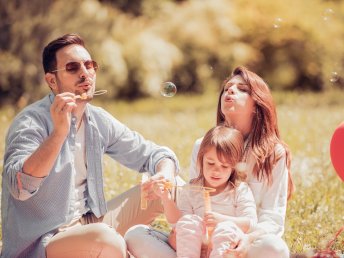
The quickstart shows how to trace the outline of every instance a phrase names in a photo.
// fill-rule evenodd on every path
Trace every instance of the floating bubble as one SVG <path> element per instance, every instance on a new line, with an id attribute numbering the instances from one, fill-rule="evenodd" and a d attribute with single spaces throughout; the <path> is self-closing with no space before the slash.
<path id="1" fill-rule="evenodd" d="M 331 74 L 330 81 L 331 83 L 335 83 L 339 80 L 339 76 L 337 72 L 335 71 L 334 70 Z"/>
<path id="2" fill-rule="evenodd" d="M 275 18 L 273 26 L 274 29 L 277 29 L 281 27 L 283 22 L 283 19 L 279 17 L 278 17 L 276 18 Z"/>
<path id="3" fill-rule="evenodd" d="M 332 10 L 334 9 L 328 8 L 326 9 L 325 10 L 323 14 L 323 19 L 325 22 L 330 21 L 332 17 L 333 17 L 335 12 Z"/>
<path id="4" fill-rule="evenodd" d="M 171 82 L 165 82 L 163 83 L 162 84 L 160 90 L 161 95 L 165 97 L 173 97 L 176 93 L 177 92 L 177 88 L 175 84 Z"/>
<path id="5" fill-rule="evenodd" d="M 235 167 L 235 169 L 239 175 L 240 174 L 242 176 L 246 175 L 247 173 L 247 169 L 248 167 L 246 162 L 238 162 Z"/>

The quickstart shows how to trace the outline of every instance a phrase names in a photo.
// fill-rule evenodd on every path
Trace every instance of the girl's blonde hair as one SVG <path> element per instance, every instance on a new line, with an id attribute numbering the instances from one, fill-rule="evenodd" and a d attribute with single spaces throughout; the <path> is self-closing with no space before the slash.
<path id="1" fill-rule="evenodd" d="M 219 160 L 228 162 L 232 167 L 232 173 L 228 181 L 229 184 L 236 186 L 241 179 L 238 173 L 235 169 L 236 164 L 241 160 L 243 152 L 243 146 L 244 142 L 242 134 L 238 130 L 228 127 L 224 125 L 219 125 L 209 130 L 205 135 L 203 139 L 198 153 L 197 160 L 197 165 L 200 172 L 198 177 L 190 181 L 191 184 L 198 184 L 204 181 L 204 172 L 203 163 L 204 155 L 213 147 L 215 148 L 218 156 Z"/>

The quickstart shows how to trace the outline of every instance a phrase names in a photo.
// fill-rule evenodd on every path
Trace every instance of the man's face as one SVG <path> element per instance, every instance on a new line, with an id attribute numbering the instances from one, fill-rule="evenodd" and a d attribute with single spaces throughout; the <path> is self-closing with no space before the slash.
<path id="1" fill-rule="evenodd" d="M 56 85 L 52 86 L 52 89 L 55 94 L 66 92 L 71 92 L 77 95 L 82 95 L 80 94 L 86 93 L 89 100 L 93 98 L 93 94 L 95 90 L 96 76 L 95 70 L 88 65 L 92 59 L 89 53 L 82 45 L 73 44 L 65 47 L 61 49 L 56 52 L 57 69 L 58 71 L 54 72 L 56 80 Z M 76 62 L 80 64 L 80 68 L 75 70 L 69 71 L 65 69 L 67 64 L 72 62 Z"/>

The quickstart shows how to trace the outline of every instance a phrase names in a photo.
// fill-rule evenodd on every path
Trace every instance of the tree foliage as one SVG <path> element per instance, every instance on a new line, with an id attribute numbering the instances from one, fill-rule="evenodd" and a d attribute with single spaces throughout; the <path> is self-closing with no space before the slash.
<path id="1" fill-rule="evenodd" d="M 131 99 L 143 96 L 153 96 L 159 94 L 160 84 L 165 81 L 173 81 L 177 86 L 179 92 L 201 92 L 210 87 L 218 87 L 234 67 L 238 65 L 247 66 L 265 78 L 271 88 L 288 90 L 299 89 L 307 89 L 319 91 L 332 87 L 344 87 L 344 50 L 342 42 L 344 42 L 344 3 L 340 1 L 256 0 L 217 0 L 207 1 L 187 0 L 179 1 L 165 0 L 161 1 L 147 0 L 124 1 L 98 0 L 21 1 L 17 0 L 8 1 L 0 0 L 0 105 L 6 103 L 16 103 L 19 107 L 40 97 L 49 90 L 45 84 L 41 60 L 42 49 L 49 41 L 65 33 L 76 32 L 84 38 L 88 48 L 94 58 L 100 65 L 97 81 L 98 88 L 107 89 L 109 98 L 121 97 Z"/>

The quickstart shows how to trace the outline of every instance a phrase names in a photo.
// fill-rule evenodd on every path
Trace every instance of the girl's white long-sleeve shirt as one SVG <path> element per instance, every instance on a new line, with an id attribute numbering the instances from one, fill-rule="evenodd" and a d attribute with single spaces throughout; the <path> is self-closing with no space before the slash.
<path id="1" fill-rule="evenodd" d="M 249 219 L 250 223 L 250 229 L 255 228 L 257 221 L 256 207 L 254 198 L 251 191 L 249 187 L 245 182 L 241 182 L 235 189 L 229 186 L 224 189 L 221 193 L 211 196 L 210 195 L 211 209 L 213 211 L 219 213 L 223 215 L 235 217 L 245 217 Z M 196 214 L 203 218 L 205 211 L 205 203 L 203 193 L 202 191 L 194 191 L 196 189 L 187 185 L 179 191 L 177 202 L 179 208 L 183 215 L 190 214 Z"/>
<path id="2" fill-rule="evenodd" d="M 284 232 L 285 217 L 287 205 L 288 183 L 288 170 L 286 164 L 286 155 L 282 145 L 276 145 L 275 150 L 276 153 L 283 153 L 281 157 L 274 166 L 272 172 L 272 183 L 268 184 L 267 179 L 258 180 L 253 174 L 253 170 L 255 163 L 255 159 L 250 149 L 247 159 L 247 183 L 252 191 L 256 203 L 258 220 L 256 226 L 249 231 L 253 231 L 261 228 L 268 234 L 274 234 L 278 236 L 282 236 Z M 190 179 L 198 177 L 199 172 L 196 165 L 197 163 L 197 155 L 202 141 L 202 137 L 195 142 L 192 154 L 190 169 Z"/>

